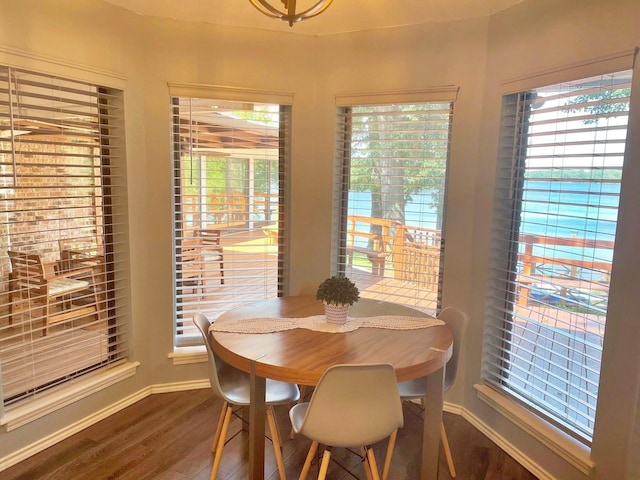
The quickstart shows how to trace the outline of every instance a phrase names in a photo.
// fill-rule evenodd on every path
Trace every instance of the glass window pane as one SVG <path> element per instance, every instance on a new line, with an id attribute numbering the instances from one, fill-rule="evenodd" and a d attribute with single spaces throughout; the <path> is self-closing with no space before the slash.
<path id="1" fill-rule="evenodd" d="M 590 441 L 594 425 L 615 237 L 630 95 L 631 72 L 627 71 L 548 86 L 504 98 L 501 157 L 499 161 L 493 243 L 494 275 L 505 282 L 491 291 L 489 299 L 490 324 L 487 330 L 488 347 L 485 357 L 485 376 L 585 442 Z"/>
<path id="2" fill-rule="evenodd" d="M 174 189 L 175 307 L 175 344 L 181 346 L 201 343 L 201 338 L 192 320 L 193 313 L 202 312 L 213 320 L 222 313 L 239 305 L 282 295 L 284 288 L 284 215 L 279 214 L 284 207 L 284 166 L 288 153 L 288 136 L 290 107 L 284 106 L 195 98 L 173 97 L 172 102 L 174 141 Z"/>
<path id="3" fill-rule="evenodd" d="M 453 103 L 448 102 L 356 106 L 339 109 L 338 122 L 339 133 L 338 149 L 336 217 L 341 233 L 337 241 L 337 270 L 354 280 L 360 289 L 362 296 L 401 303 L 435 313 L 439 305 L 441 278 L 440 264 L 444 249 L 444 222 L 446 178 Z"/>

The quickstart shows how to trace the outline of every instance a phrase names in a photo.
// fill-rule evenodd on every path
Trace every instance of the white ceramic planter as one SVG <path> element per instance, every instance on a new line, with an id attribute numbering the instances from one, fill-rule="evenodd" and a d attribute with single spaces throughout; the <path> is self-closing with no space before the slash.
<path id="1" fill-rule="evenodd" d="M 341 325 L 346 323 L 349 308 L 348 304 L 344 305 L 340 305 L 328 304 L 324 302 L 326 320 L 328 323 L 337 324 Z"/>

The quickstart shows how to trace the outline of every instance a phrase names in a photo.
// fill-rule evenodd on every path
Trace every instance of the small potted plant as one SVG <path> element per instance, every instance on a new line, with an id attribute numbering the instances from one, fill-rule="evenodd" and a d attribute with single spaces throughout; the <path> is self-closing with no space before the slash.
<path id="1" fill-rule="evenodd" d="M 335 275 L 326 279 L 319 285 L 316 295 L 317 299 L 323 301 L 325 308 L 325 314 L 328 322 L 342 324 L 346 322 L 349 307 L 359 300 L 359 291 L 357 287 L 348 277 Z"/>

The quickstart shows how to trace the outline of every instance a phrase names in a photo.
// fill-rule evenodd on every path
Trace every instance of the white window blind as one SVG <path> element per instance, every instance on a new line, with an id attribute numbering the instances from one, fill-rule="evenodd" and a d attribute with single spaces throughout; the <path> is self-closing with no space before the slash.
<path id="1" fill-rule="evenodd" d="M 282 295 L 284 290 L 286 211 L 284 207 L 289 146 L 290 107 L 285 105 L 175 96 L 171 98 L 173 134 L 175 289 L 175 344 L 181 346 L 202 343 L 192 320 L 193 314 L 200 311 L 213 320 L 222 313 L 239 305 Z"/>
<path id="2" fill-rule="evenodd" d="M 453 103 L 449 99 L 441 101 L 342 106 L 338 107 L 334 212 L 337 236 L 335 240 L 336 273 L 346 275 L 354 281 L 361 291 L 361 296 L 405 304 L 433 314 L 439 308 L 442 271 L 440 267 L 444 251 L 444 226 L 447 170 Z"/>
<path id="3" fill-rule="evenodd" d="M 524 91 L 503 97 L 502 125 L 496 187 L 483 375 L 489 383 L 507 392 L 584 443 L 590 443 L 595 419 L 611 269 L 614 247 L 631 86 L 631 71 L 623 71 Z"/>
<path id="4" fill-rule="evenodd" d="M 122 315 L 124 270 L 120 261 L 124 243 L 122 239 L 125 205 L 122 149 L 123 139 L 122 91 L 31 71 L 0 66 L 0 378 L 4 404 L 7 408 L 39 397 L 41 392 L 74 380 L 81 375 L 121 363 L 127 357 L 127 336 Z"/>

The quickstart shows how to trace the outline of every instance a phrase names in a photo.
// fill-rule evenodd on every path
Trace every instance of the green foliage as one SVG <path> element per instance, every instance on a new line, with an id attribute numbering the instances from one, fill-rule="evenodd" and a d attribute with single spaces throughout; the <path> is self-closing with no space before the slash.
<path id="1" fill-rule="evenodd" d="M 246 178 L 248 174 L 248 161 L 244 159 L 237 159 L 226 157 L 207 156 L 204 165 L 206 172 L 206 190 L 208 194 L 232 192 L 244 192 L 246 188 Z M 269 160 L 255 159 L 254 164 L 254 189 L 259 192 L 270 192 L 273 185 L 277 185 L 277 160 Z M 201 157 L 185 155 L 182 159 L 182 174 L 185 195 L 196 195 L 200 193 L 200 181 Z"/>
<path id="2" fill-rule="evenodd" d="M 600 117 L 616 116 L 616 113 L 627 112 L 629 108 L 630 89 L 615 89 L 613 90 L 601 91 L 577 96 L 568 100 L 567 105 L 579 105 L 579 108 L 570 108 L 565 111 L 573 113 L 585 112 Z M 586 124 L 595 124 L 600 118 L 593 118 L 582 121 Z M 621 101 L 618 99 L 625 99 Z"/>
<path id="3" fill-rule="evenodd" d="M 392 211 L 401 212 L 399 217 L 392 217 L 402 222 L 404 216 L 404 207 L 411 199 L 412 194 L 428 190 L 433 192 L 433 206 L 439 206 L 439 200 L 444 190 L 444 171 L 446 167 L 447 151 L 441 147 L 447 141 L 449 133 L 449 116 L 446 104 L 420 105 L 395 105 L 354 107 L 353 114 L 358 120 L 352 124 L 351 141 L 350 178 L 349 191 L 371 191 L 373 206 L 372 217 L 389 218 Z M 430 124 L 430 128 L 425 131 L 425 120 Z"/>
<path id="4" fill-rule="evenodd" d="M 333 276 L 324 280 L 317 289 L 316 298 L 330 304 L 338 305 L 343 304 L 353 305 L 359 298 L 359 291 L 355 284 L 347 277 L 343 276 Z"/>

